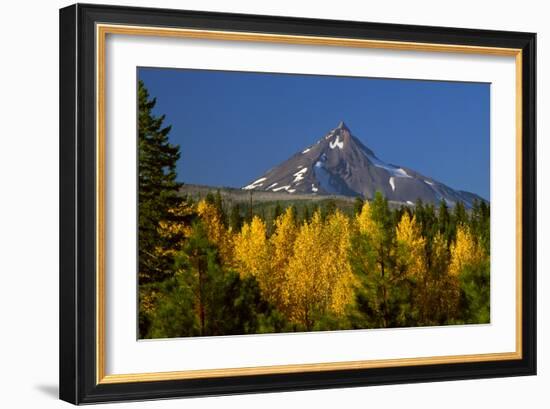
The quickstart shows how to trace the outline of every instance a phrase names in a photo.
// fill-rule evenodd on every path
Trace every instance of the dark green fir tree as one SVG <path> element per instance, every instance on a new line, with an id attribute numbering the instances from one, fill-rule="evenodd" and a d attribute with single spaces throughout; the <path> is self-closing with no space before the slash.
<path id="1" fill-rule="evenodd" d="M 165 243 L 158 231 L 159 222 L 173 218 L 169 210 L 178 203 L 178 191 L 181 185 L 176 179 L 176 164 L 180 156 L 179 146 L 170 143 L 168 135 L 172 127 L 164 125 L 165 115 L 158 116 L 153 113 L 156 102 L 156 98 L 151 98 L 143 82 L 138 81 L 138 120 L 139 130 L 138 134 L 139 162 L 139 232 L 138 236 L 139 252 L 139 275 L 140 283 L 159 282 L 166 278 L 173 265 L 173 260 L 168 260 L 155 254 L 155 247 L 169 248 L 172 243 Z"/>

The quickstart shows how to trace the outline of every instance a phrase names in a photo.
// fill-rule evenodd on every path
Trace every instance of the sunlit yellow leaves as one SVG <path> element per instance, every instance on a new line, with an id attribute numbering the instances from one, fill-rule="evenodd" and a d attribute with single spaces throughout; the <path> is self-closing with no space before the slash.
<path id="1" fill-rule="evenodd" d="M 241 232 L 234 237 L 234 253 L 236 265 L 242 275 L 245 276 L 251 274 L 259 279 L 269 272 L 269 250 L 267 245 L 266 228 L 265 223 L 258 216 L 254 216 L 251 223 L 245 223 L 242 228 Z"/>
<path id="2" fill-rule="evenodd" d="M 342 212 L 338 211 L 329 217 L 323 232 L 324 240 L 328 243 L 326 247 L 324 264 L 327 269 L 326 276 L 330 288 L 329 292 L 331 297 L 330 306 L 331 312 L 338 314 L 343 314 L 347 305 L 353 300 L 353 289 L 355 282 L 355 278 L 352 272 L 349 260 L 349 256 L 351 245 L 351 233 L 349 220 Z"/>
<path id="3" fill-rule="evenodd" d="M 384 198 L 378 197 L 364 204 L 357 215 L 345 215 L 341 210 L 315 211 L 311 218 L 298 218 L 293 206 L 289 206 L 268 225 L 264 219 L 256 215 L 237 231 L 228 227 L 219 205 L 204 200 L 193 205 L 172 210 L 175 216 L 193 215 L 201 221 L 206 242 L 200 245 L 213 247 L 221 271 L 235 271 L 244 279 L 254 278 L 262 298 L 293 330 L 313 330 L 330 327 L 347 328 L 358 314 L 363 314 L 365 327 L 386 327 L 420 324 L 431 325 L 461 319 L 460 302 L 463 291 L 464 272 L 486 264 L 488 259 L 471 228 L 458 223 L 456 231 L 426 223 L 430 216 L 430 212 L 416 213 L 406 209 L 390 210 Z M 183 237 L 182 243 L 192 241 L 189 223 L 162 222 L 159 231 L 164 238 Z M 151 303 L 145 299 L 143 306 L 146 310 Z"/>
<path id="4" fill-rule="evenodd" d="M 200 217 L 203 221 L 206 228 L 208 239 L 218 247 L 223 264 L 228 266 L 233 263 L 233 238 L 232 232 L 226 229 L 223 223 L 219 213 L 215 206 L 203 200 L 197 204 L 197 211 Z"/>
<path id="5" fill-rule="evenodd" d="M 279 310 L 285 311 L 288 304 L 290 289 L 287 280 L 287 270 L 289 261 L 293 255 L 294 251 L 294 245 L 297 233 L 297 228 L 294 221 L 295 217 L 292 207 L 288 207 L 285 212 L 275 220 L 275 229 L 269 241 L 270 273 L 262 287 L 269 301 L 273 303 Z"/>
<path id="6" fill-rule="evenodd" d="M 374 239 L 379 235 L 379 227 L 373 219 L 371 213 L 370 204 L 367 200 L 363 205 L 360 213 L 356 216 L 356 220 L 359 230 L 360 234 L 364 234 Z"/>
<path id="7" fill-rule="evenodd" d="M 449 274 L 456 276 L 460 275 L 464 267 L 479 264 L 484 259 L 485 255 L 481 246 L 476 242 L 475 238 L 467 227 L 460 225 L 457 227 L 456 240 L 451 246 L 451 262 L 449 268 Z"/>
<path id="8" fill-rule="evenodd" d="M 396 228 L 396 240 L 397 248 L 396 257 L 398 265 L 405 273 L 408 277 L 419 278 L 426 272 L 425 248 L 426 240 L 422 237 L 420 227 L 416 222 L 415 216 L 411 219 L 407 211 L 405 212 Z"/>
<path id="9" fill-rule="evenodd" d="M 322 221 L 320 214 L 316 212 L 309 223 L 302 224 L 298 233 L 294 247 L 294 254 L 289 263 L 287 278 L 289 289 L 289 303 L 290 319 L 303 325 L 310 330 L 314 323 L 314 317 L 325 313 L 342 314 L 347 306 L 352 300 L 354 278 L 352 274 L 348 258 L 348 254 L 350 246 L 350 235 L 349 222 L 346 216 L 337 211 L 326 222 Z"/>

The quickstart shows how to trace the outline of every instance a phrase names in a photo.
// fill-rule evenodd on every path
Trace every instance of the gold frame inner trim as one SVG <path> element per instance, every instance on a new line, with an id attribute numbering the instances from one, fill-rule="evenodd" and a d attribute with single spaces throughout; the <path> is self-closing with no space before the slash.
<path id="1" fill-rule="evenodd" d="M 522 49 L 445 44 L 405 42 L 328 37 L 289 35 L 243 32 L 172 28 L 107 24 L 96 24 L 96 122 L 97 134 L 96 147 L 97 151 L 96 168 L 97 225 L 96 260 L 97 264 L 96 281 L 96 380 L 97 384 L 108 384 L 170 380 L 199 379 L 221 377 L 343 370 L 457 363 L 517 360 L 522 358 L 522 180 Z M 235 41 L 363 48 L 409 51 L 460 53 L 505 56 L 514 56 L 516 68 L 516 282 L 516 350 L 511 352 L 374 360 L 249 367 L 124 374 L 105 374 L 105 367 L 105 245 L 105 40 L 108 34 Z"/>

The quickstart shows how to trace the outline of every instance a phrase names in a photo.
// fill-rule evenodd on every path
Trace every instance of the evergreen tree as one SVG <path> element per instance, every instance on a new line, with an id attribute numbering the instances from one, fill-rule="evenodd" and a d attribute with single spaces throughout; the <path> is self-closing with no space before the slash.
<path id="1" fill-rule="evenodd" d="M 192 336 L 199 336 L 200 332 L 197 317 L 194 310 L 193 295 L 188 284 L 182 275 L 177 273 L 162 282 L 158 283 L 144 284 L 140 286 L 140 299 L 142 299 L 141 292 L 146 293 L 149 299 L 152 295 L 153 302 L 141 302 L 139 318 L 140 324 L 140 339 L 157 338 L 168 338 Z"/>
<path id="2" fill-rule="evenodd" d="M 236 272 L 223 270 L 216 245 L 209 240 L 206 226 L 202 220 L 193 224 L 188 241 L 176 257 L 176 273 L 156 286 L 157 294 L 154 307 L 145 306 L 146 311 L 143 315 L 148 321 L 148 332 L 141 338 L 166 338 L 192 336 L 202 336 L 248 334 L 267 332 L 279 332 L 287 328 L 284 318 L 262 297 L 258 283 L 254 276 L 240 277 Z M 205 206 L 214 207 L 203 200 Z"/>
<path id="3" fill-rule="evenodd" d="M 238 273 L 230 271 L 218 277 L 217 290 L 214 295 L 211 311 L 212 317 L 209 335 L 232 335 L 266 333 L 281 332 L 286 330 L 287 325 L 284 317 L 263 298 L 258 281 L 255 277 L 250 276 L 242 278 Z"/>
<path id="4" fill-rule="evenodd" d="M 298 210 L 296 206 L 294 204 L 290 206 L 291 214 L 292 214 L 293 222 L 296 225 L 298 225 Z"/>
<path id="5" fill-rule="evenodd" d="M 486 202 L 482 201 L 475 200 L 472 208 L 470 220 L 470 225 L 473 233 L 487 254 L 491 253 L 490 252 L 490 220 L 489 215 L 490 211 L 489 206 Z"/>
<path id="6" fill-rule="evenodd" d="M 306 203 L 303 208 L 303 218 L 302 222 L 305 223 L 310 221 L 311 217 L 309 209 L 309 207 Z"/>
<path id="7" fill-rule="evenodd" d="M 198 327 L 200 335 L 208 335 L 207 325 L 210 320 L 208 305 L 212 295 L 212 276 L 219 273 L 219 265 L 215 262 L 218 256 L 216 247 L 209 242 L 206 230 L 201 222 L 196 222 L 193 226 L 192 233 L 182 252 L 176 260 L 176 266 L 179 274 L 183 276 L 183 280 L 191 290 L 198 314 Z"/>
<path id="8" fill-rule="evenodd" d="M 214 197 L 214 203 L 213 203 L 217 211 L 221 221 L 225 228 L 226 226 L 227 228 L 227 218 L 226 214 L 224 210 L 223 202 L 220 191 L 218 188 Z"/>
<path id="9" fill-rule="evenodd" d="M 473 264 L 465 266 L 459 278 L 461 291 L 461 303 L 459 311 L 460 318 L 458 322 L 469 324 L 490 323 L 490 276 L 489 259 L 487 258 L 478 264 Z"/>
<path id="10" fill-rule="evenodd" d="M 490 254 L 490 206 L 486 201 L 481 201 L 480 206 L 480 224 L 478 232 L 479 239 L 482 246 L 487 254 Z"/>
<path id="11" fill-rule="evenodd" d="M 460 282 L 461 298 L 461 304 L 459 310 L 459 318 L 458 323 L 483 323 L 489 321 L 490 264 L 490 258 L 479 241 L 472 233 L 472 229 L 462 225 L 457 226 L 457 233 L 456 240 L 451 247 L 451 259 L 449 267 L 449 274 Z"/>
<path id="12" fill-rule="evenodd" d="M 361 211 L 364 203 L 364 200 L 359 196 L 357 196 L 354 201 L 354 215 L 358 215 Z"/>
<path id="13" fill-rule="evenodd" d="M 438 220 L 435 214 L 435 210 L 433 204 L 428 204 L 424 205 L 420 200 L 415 207 L 415 212 L 416 220 L 420 223 L 423 236 L 427 239 L 428 251 L 431 243 L 435 234 L 439 232 Z"/>
<path id="14" fill-rule="evenodd" d="M 327 200 L 323 214 L 323 219 L 327 218 L 328 217 L 336 212 L 337 207 L 336 203 L 334 199 L 331 199 Z"/>
<path id="15" fill-rule="evenodd" d="M 205 202 L 210 205 L 215 205 L 216 199 L 214 195 L 210 190 L 205 197 Z"/>
<path id="16" fill-rule="evenodd" d="M 173 219 L 170 209 L 176 207 L 179 200 L 177 194 L 181 184 L 176 181 L 176 164 L 180 156 L 179 146 L 171 144 L 168 138 L 171 126 L 163 126 L 165 115 L 156 116 L 153 112 L 157 99 L 150 97 L 142 80 L 138 82 L 138 104 L 139 190 L 139 232 L 138 237 L 139 259 L 139 279 L 141 283 L 160 281 L 167 277 L 171 272 L 173 261 L 169 258 L 157 255 L 155 249 L 160 247 L 166 249 L 175 244 L 168 242 L 159 235 L 158 228 L 160 222 Z"/>
<path id="17" fill-rule="evenodd" d="M 276 204 L 273 212 L 273 216 L 272 219 L 274 223 L 276 219 L 277 219 L 282 215 L 283 211 L 282 207 L 279 202 L 276 202 Z"/>
<path id="18" fill-rule="evenodd" d="M 468 223 L 468 215 L 464 206 L 463 202 L 460 201 L 456 203 L 453 214 L 455 224 L 458 225 L 463 224 L 463 225 Z M 477 199 L 475 202 L 474 200 L 474 209 L 478 204 Z"/>
<path id="19" fill-rule="evenodd" d="M 444 200 L 441 200 L 439 206 L 438 213 L 438 217 L 439 233 L 444 235 L 446 238 L 448 243 L 452 240 L 451 232 L 451 220 L 450 215 L 447 204 Z"/>
<path id="20" fill-rule="evenodd" d="M 371 203 L 365 202 L 362 211 L 356 218 L 358 230 L 356 237 L 352 241 L 353 245 L 351 256 L 353 270 L 362 284 L 357 294 L 357 304 L 361 315 L 356 325 L 360 327 L 384 327 L 403 326 L 410 322 L 411 308 L 409 290 L 406 273 L 399 268 L 396 258 L 395 227 L 392 214 L 389 209 L 387 201 L 380 192 L 376 192 L 374 199 Z"/>
<path id="21" fill-rule="evenodd" d="M 240 232 L 241 229 L 243 224 L 244 219 L 242 215 L 241 214 L 240 203 L 236 203 L 232 206 L 231 210 L 230 215 L 229 225 L 233 232 Z"/>

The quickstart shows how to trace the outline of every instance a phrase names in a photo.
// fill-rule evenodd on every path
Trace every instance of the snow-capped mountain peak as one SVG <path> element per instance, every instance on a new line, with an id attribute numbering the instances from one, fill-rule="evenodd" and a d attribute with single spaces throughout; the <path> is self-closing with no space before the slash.
<path id="1" fill-rule="evenodd" d="M 451 206 L 460 200 L 469 208 L 475 199 L 484 200 L 475 194 L 456 190 L 410 169 L 385 162 L 376 156 L 375 153 L 354 136 L 346 124 L 342 120 L 337 126 L 311 145 L 304 148 L 280 164 L 254 180 L 242 188 L 248 190 L 271 191 L 277 192 L 284 191 L 290 194 L 297 193 L 317 195 L 329 194 L 334 195 L 359 196 L 368 199 L 372 198 L 377 190 L 383 193 L 388 199 L 409 204 L 419 199 L 434 203 L 444 200 Z"/>

